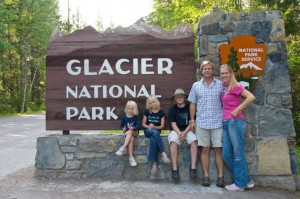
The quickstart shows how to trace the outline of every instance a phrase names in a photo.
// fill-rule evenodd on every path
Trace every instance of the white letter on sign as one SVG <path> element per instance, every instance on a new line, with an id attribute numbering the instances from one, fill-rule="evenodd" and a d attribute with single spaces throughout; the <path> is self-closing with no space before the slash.
<path id="1" fill-rule="evenodd" d="M 83 119 L 90 120 L 90 118 L 89 114 L 84 106 L 83 108 L 78 119 L 79 120 Z"/>
<path id="2" fill-rule="evenodd" d="M 92 107 L 92 120 L 96 120 L 98 117 L 99 120 L 103 120 L 103 116 L 102 116 L 104 112 L 103 108 L 99 107 Z"/>
<path id="3" fill-rule="evenodd" d="M 159 58 L 158 61 L 158 74 L 162 74 L 164 70 L 167 74 L 172 74 L 171 67 L 172 69 L 173 64 L 172 60 L 168 58 Z M 167 62 L 167 66 L 164 67 L 163 64 L 163 62 Z"/>
<path id="4" fill-rule="evenodd" d="M 90 72 L 89 60 L 87 59 L 85 59 L 84 62 L 84 75 L 97 75 L 97 73 L 95 72 Z"/>
<path id="5" fill-rule="evenodd" d="M 111 107 L 106 107 L 106 113 L 107 111 L 106 115 L 106 119 L 109 120 L 112 118 L 116 120 L 118 118 L 114 113 L 115 108 L 114 106 L 111 110 Z"/>
<path id="6" fill-rule="evenodd" d="M 78 115 L 78 109 L 75 107 L 67 107 L 66 112 L 66 119 L 69 120 L 73 117 L 77 115 Z M 72 110 L 73 113 L 71 113 Z"/>
<path id="7" fill-rule="evenodd" d="M 115 67 L 116 67 L 116 71 L 120 74 L 124 75 L 129 73 L 130 71 L 131 70 L 127 70 L 125 71 L 121 69 L 121 64 L 124 62 L 129 62 L 129 60 L 127 59 L 121 59 L 117 61 Z"/>
<path id="8" fill-rule="evenodd" d="M 71 60 L 67 63 L 66 68 L 68 73 L 72 75 L 79 75 L 81 72 L 81 68 L 82 67 L 78 66 L 75 67 L 76 71 L 73 71 L 72 69 L 72 65 L 75 63 L 80 63 L 80 61 L 76 60 Z"/>

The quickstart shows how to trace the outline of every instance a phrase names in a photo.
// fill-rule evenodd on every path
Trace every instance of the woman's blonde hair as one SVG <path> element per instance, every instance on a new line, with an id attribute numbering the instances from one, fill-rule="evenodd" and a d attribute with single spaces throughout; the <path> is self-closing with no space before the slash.
<path id="1" fill-rule="evenodd" d="M 226 92 L 228 92 L 232 89 L 234 85 L 238 84 L 237 80 L 236 79 L 233 71 L 232 66 L 231 66 L 227 64 L 224 64 L 220 66 L 220 70 L 223 68 L 227 68 L 229 73 L 230 73 L 231 76 L 229 84 L 227 88 Z"/>
<path id="2" fill-rule="evenodd" d="M 133 107 L 133 109 L 134 115 L 138 115 L 138 110 L 137 103 L 133 101 L 128 101 L 126 104 L 125 108 L 124 112 L 125 111 L 126 114 L 129 106 Z"/>
<path id="3" fill-rule="evenodd" d="M 155 95 L 151 95 L 147 98 L 146 103 L 146 109 L 150 110 L 149 109 L 149 101 L 152 99 L 154 99 L 157 105 L 158 109 L 160 109 L 160 102 L 156 96 Z"/>

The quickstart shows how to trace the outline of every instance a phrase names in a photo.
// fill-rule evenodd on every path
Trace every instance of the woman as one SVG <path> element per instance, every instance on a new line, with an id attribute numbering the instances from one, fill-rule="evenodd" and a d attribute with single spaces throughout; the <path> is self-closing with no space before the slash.
<path id="1" fill-rule="evenodd" d="M 241 85 L 237 81 L 235 77 L 231 66 L 225 64 L 220 66 L 220 73 L 221 79 L 224 83 L 224 91 L 221 97 L 223 104 L 223 142 L 222 157 L 224 161 L 233 175 L 234 184 L 228 185 L 224 187 L 230 191 L 244 191 L 244 188 L 250 188 L 254 187 L 254 184 L 247 172 L 247 165 L 244 148 L 244 144 L 245 124 L 244 115 L 242 111 L 244 109 L 252 103 L 256 99 L 253 95 Z M 242 96 L 245 100 L 241 103 Z"/>

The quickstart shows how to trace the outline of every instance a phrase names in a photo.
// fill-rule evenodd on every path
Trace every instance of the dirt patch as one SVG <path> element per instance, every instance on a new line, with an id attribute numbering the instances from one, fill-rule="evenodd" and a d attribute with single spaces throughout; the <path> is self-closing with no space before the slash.
<path id="1" fill-rule="evenodd" d="M 28 167 L 8 176 L 0 181 L 0 199 L 39 199 L 62 198 L 66 199 L 71 198 L 100 198 L 123 198 L 149 198 L 153 199 L 157 198 L 165 198 L 180 199 L 184 198 L 211 199 L 229 199 L 233 198 L 248 199 L 278 199 L 282 198 L 287 199 L 300 199 L 300 191 L 294 191 L 271 187 L 256 186 L 252 189 L 247 190 L 243 192 L 230 192 L 224 189 L 217 188 L 214 184 L 209 188 L 190 182 L 183 182 L 177 183 L 162 181 L 115 181 L 96 179 L 35 179 L 34 176 L 35 167 Z"/>

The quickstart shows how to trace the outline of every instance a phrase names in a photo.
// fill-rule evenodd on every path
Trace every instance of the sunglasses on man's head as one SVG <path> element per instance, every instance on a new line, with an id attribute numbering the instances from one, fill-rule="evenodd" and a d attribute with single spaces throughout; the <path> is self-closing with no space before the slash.
<path id="1" fill-rule="evenodd" d="M 209 61 L 204 61 L 203 60 L 202 65 L 206 65 L 212 63 Z"/>

